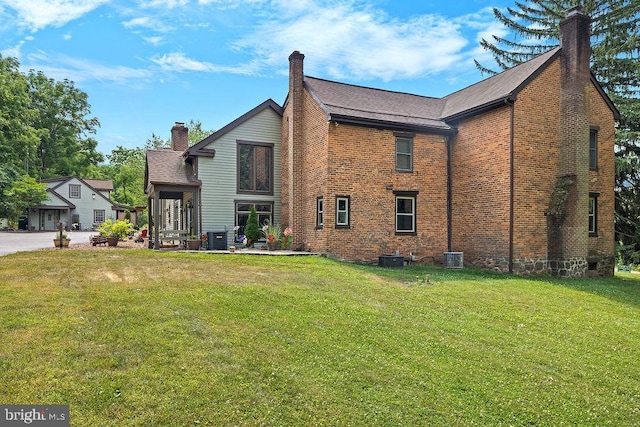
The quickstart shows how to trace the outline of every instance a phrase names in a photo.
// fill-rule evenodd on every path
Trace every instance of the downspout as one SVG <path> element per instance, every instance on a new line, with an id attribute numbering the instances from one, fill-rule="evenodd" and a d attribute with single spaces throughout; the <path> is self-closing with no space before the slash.
<path id="1" fill-rule="evenodd" d="M 510 106 L 510 130 L 509 143 L 510 151 L 509 155 L 510 171 L 510 178 L 509 213 L 509 236 L 508 273 L 513 274 L 514 232 L 514 102 L 515 100 L 510 97 L 505 99 L 505 103 Z"/>
<path id="2" fill-rule="evenodd" d="M 444 136 L 447 152 L 447 252 L 452 252 L 452 139 L 448 136 Z"/>

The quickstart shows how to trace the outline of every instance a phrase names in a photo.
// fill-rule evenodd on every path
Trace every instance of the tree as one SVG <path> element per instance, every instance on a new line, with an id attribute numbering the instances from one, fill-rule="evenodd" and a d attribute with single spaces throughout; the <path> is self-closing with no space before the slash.
<path id="1" fill-rule="evenodd" d="M 123 204 L 131 206 L 142 205 L 146 203 L 146 198 L 144 190 L 145 152 L 140 148 L 128 149 L 118 145 L 107 157 L 109 161 L 108 169 L 110 178 L 113 180 L 115 190 L 112 194 L 112 198 L 116 201 Z"/>
<path id="2" fill-rule="evenodd" d="M 192 118 L 186 126 L 189 130 L 188 137 L 188 145 L 192 146 L 199 142 L 216 131 L 210 130 L 206 130 L 202 128 L 202 124 L 200 120 L 193 120 Z M 169 139 L 165 140 L 153 132 L 152 135 L 146 142 L 144 148 L 146 150 L 154 150 L 171 147 L 171 140 Z"/>
<path id="3" fill-rule="evenodd" d="M 0 165 L 27 173 L 31 173 L 31 166 L 36 164 L 36 150 L 38 139 L 38 135 L 32 124 L 37 112 L 32 107 L 28 84 L 24 75 L 19 72 L 19 62 L 13 58 L 3 58 L 0 54 Z"/>
<path id="4" fill-rule="evenodd" d="M 77 89 L 71 81 L 65 79 L 61 82 L 48 78 L 43 73 L 31 70 L 26 77 L 29 86 L 31 98 L 31 107 L 37 112 L 32 125 L 36 130 L 39 138 L 37 149 L 37 154 L 39 161 L 39 176 L 44 177 L 73 175 L 84 176 L 89 165 L 95 165 L 104 160 L 103 155 L 96 151 L 97 141 L 89 136 L 96 133 L 96 129 L 99 125 L 98 119 L 94 117 L 88 117 L 90 113 L 90 106 L 87 99 L 87 94 Z"/>
<path id="5" fill-rule="evenodd" d="M 170 148 L 171 144 L 170 140 L 165 140 L 160 137 L 153 132 L 152 135 L 146 142 L 144 148 L 146 150 L 155 150 L 165 148 Z"/>
<path id="6" fill-rule="evenodd" d="M 40 184 L 33 178 L 27 175 L 23 175 L 21 179 L 13 181 L 9 187 L 3 191 L 6 201 L 7 216 L 10 222 L 16 223 L 18 219 L 30 206 L 39 205 L 48 198 L 46 190 L 47 188 L 46 184 Z"/>
<path id="7" fill-rule="evenodd" d="M 188 142 L 190 146 L 194 145 L 210 135 L 216 131 L 210 130 L 206 130 L 202 128 L 202 123 L 198 120 L 190 120 L 186 127 L 189 129 L 188 138 Z"/>
<path id="8" fill-rule="evenodd" d="M 247 221 L 245 226 L 244 233 L 248 241 L 248 245 L 251 246 L 262 236 L 262 232 L 259 226 L 257 214 L 255 207 L 252 205 Z"/>
<path id="9" fill-rule="evenodd" d="M 495 18 L 512 31 L 514 39 L 510 40 L 494 36 L 492 41 L 482 40 L 480 45 L 490 52 L 499 67 L 505 69 L 526 61 L 558 44 L 559 36 L 559 23 L 565 16 L 568 9 L 580 5 L 592 20 L 592 69 L 601 84 L 620 112 L 621 117 L 616 130 L 616 237 L 621 246 L 619 253 L 624 262 L 640 262 L 640 175 L 638 171 L 640 151 L 640 4 L 637 0 L 531 0 L 525 3 L 516 1 L 516 8 L 507 8 L 507 15 L 494 7 Z M 478 68 L 483 72 L 493 74 L 495 71 L 475 61 Z"/>
<path id="10" fill-rule="evenodd" d="M 20 178 L 20 171 L 14 165 L 6 164 L 0 167 L 0 218 L 7 218 L 11 215 L 13 210 L 11 198 L 5 195 L 5 191 L 10 189 L 14 181 Z"/>

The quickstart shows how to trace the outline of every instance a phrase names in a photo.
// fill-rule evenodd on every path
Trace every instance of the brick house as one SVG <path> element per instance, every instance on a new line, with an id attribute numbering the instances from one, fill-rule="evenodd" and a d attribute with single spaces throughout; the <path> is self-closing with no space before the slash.
<path id="1" fill-rule="evenodd" d="M 465 263 L 517 274 L 551 273 L 559 276 L 612 275 L 614 264 L 614 126 L 620 115 L 589 69 L 590 19 L 578 9 L 571 9 L 560 25 L 561 45 L 525 63 L 440 99 L 350 85 L 303 75 L 304 55 L 295 50 L 290 56 L 289 92 L 282 111 L 281 184 L 282 221 L 295 231 L 295 245 L 348 260 L 376 261 L 379 256 L 397 251 L 406 256 L 410 251 L 423 259 L 441 262 L 444 252 L 463 252 Z"/>

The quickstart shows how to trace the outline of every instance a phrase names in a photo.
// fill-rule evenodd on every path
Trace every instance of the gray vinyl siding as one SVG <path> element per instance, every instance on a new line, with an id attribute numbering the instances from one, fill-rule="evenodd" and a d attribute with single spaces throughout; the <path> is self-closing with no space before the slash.
<path id="1" fill-rule="evenodd" d="M 206 147 L 215 150 L 215 158 L 201 156 L 198 160 L 198 177 L 202 183 L 201 197 L 202 203 L 202 232 L 227 230 L 227 243 L 231 246 L 233 239 L 233 228 L 235 224 L 235 201 L 240 200 L 274 202 L 274 222 L 281 223 L 281 117 L 270 108 L 266 108 L 255 116 L 234 128 Z M 273 153 L 273 195 L 237 194 L 236 189 L 237 141 L 245 141 L 267 143 L 273 144 L 274 148 Z"/>

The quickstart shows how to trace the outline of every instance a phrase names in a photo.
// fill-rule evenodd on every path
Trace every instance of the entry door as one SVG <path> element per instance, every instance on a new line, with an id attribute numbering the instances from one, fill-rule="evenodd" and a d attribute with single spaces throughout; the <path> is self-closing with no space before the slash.
<path id="1" fill-rule="evenodd" d="M 51 231 L 55 231 L 57 222 L 59 222 L 60 218 L 60 210 L 47 210 L 45 211 L 41 211 L 41 226 L 43 230 Z"/>

